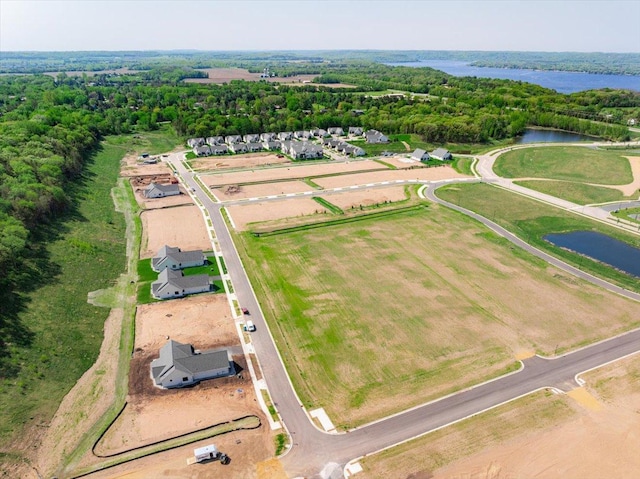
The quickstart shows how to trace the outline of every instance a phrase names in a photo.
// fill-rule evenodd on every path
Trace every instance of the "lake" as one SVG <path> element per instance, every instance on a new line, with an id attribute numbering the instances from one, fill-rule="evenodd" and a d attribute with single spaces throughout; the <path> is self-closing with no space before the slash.
<path id="1" fill-rule="evenodd" d="M 589 231 L 575 231 L 568 233 L 544 235 L 544 239 L 557 246 L 582 254 L 598 261 L 604 263 L 633 276 L 640 277 L 640 249 L 601 233 Z"/>
<path id="2" fill-rule="evenodd" d="M 587 141 L 591 142 L 600 140 L 597 138 L 575 133 L 558 130 L 537 129 L 531 128 L 527 128 L 522 136 L 516 139 L 516 143 L 520 144 L 539 143 L 570 143 L 574 142 Z"/>
<path id="3" fill-rule="evenodd" d="M 640 91 L 640 76 L 601 74 L 593 74 L 577 72 L 547 71 L 524 69 L 497 68 L 472 66 L 467 62 L 451 60 L 430 60 L 428 61 L 397 63 L 388 63 L 394 66 L 423 67 L 430 67 L 447 73 L 454 76 L 473 76 L 481 78 L 493 78 L 515 80 L 531 83 L 555 90 L 561 93 L 570 93 L 594 89 L 608 88 L 619 89 L 629 89 Z"/>

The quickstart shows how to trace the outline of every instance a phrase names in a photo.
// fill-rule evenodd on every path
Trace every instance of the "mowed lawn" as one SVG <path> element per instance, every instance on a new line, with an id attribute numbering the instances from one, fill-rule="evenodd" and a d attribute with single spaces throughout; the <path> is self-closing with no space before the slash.
<path id="1" fill-rule="evenodd" d="M 522 181 L 513 182 L 524 187 L 583 205 L 590 204 L 595 204 L 633 199 L 625 196 L 620 190 L 603 186 L 596 186 L 583 183 L 549 180 L 526 180 Z"/>
<path id="2" fill-rule="evenodd" d="M 629 160 L 622 156 L 625 152 L 595 149 L 586 147 L 568 146 L 560 147 L 537 147 L 518 149 L 507 152 L 498 157 L 494 166 L 495 173 L 505 178 L 540 178 L 608 185 L 624 185 L 632 182 L 633 178 Z"/>
<path id="3" fill-rule="evenodd" d="M 324 407 L 334 422 L 341 427 L 353 427 L 496 376 L 516 367 L 515 355 L 531 349 L 548 354 L 600 339 L 629 328 L 640 312 L 639 305 L 578 280 L 525 255 L 468 218 L 436 205 L 383 218 L 259 238 L 244 233 L 237 237 L 237 244 L 299 396 L 308 408 Z"/>

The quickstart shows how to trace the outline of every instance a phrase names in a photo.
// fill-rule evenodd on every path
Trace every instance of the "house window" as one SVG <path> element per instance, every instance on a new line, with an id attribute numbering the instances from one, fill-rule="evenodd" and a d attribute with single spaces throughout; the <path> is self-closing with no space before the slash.
<path id="1" fill-rule="evenodd" d="M 183 382 L 187 382 L 188 381 L 188 377 L 183 377 L 182 380 Z"/>

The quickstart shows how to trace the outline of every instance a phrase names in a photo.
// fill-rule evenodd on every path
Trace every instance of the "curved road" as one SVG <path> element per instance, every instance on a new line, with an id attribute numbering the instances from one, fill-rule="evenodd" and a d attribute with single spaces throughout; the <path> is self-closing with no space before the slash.
<path id="1" fill-rule="evenodd" d="M 240 304 L 250 310 L 257 330 L 252 336 L 252 341 L 272 398 L 292 439 L 292 448 L 281 460 L 289 476 L 320 477 L 325 479 L 342 477 L 344 465 L 351 460 L 413 438 L 543 388 L 569 389 L 576 386 L 575 378 L 578 374 L 640 351 L 640 329 L 590 346 L 554 359 L 535 357 L 525 360 L 520 371 L 474 387 L 342 434 L 327 434 L 317 429 L 311 422 L 291 385 L 287 374 L 221 212 L 222 205 L 213 201 L 194 179 L 193 173 L 187 170 L 179 157 L 175 154 L 171 159 L 185 186 L 193 191 L 210 215 L 219 245 Z M 564 270 L 623 295 L 640 301 L 640 295 L 622 289 L 586 274 L 530 246 L 499 226 L 472 212 L 438 199 L 432 192 L 449 181 L 429 185 L 427 192 L 429 199 L 472 216 L 512 242 Z"/>

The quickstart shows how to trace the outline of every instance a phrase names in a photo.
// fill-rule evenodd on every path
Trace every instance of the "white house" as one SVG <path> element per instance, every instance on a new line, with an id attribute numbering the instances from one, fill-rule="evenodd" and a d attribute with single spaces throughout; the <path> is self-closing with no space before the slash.
<path id="1" fill-rule="evenodd" d="M 195 146 L 193 149 L 193 153 L 198 156 L 208 156 L 212 153 L 211 152 L 210 146 L 206 145 L 203 145 L 199 146 Z"/>
<path id="2" fill-rule="evenodd" d="M 430 157 L 441 161 L 451 160 L 453 158 L 452 157 L 451 153 L 447 150 L 443 148 L 438 148 L 428 154 Z"/>
<path id="3" fill-rule="evenodd" d="M 201 266 L 206 264 L 207 259 L 201 250 L 185 251 L 181 251 L 180 248 L 164 245 L 159 251 L 156 256 L 151 259 L 151 266 L 154 271 L 159 272 L 165 269 L 177 270 L 189 267 Z"/>
<path id="4" fill-rule="evenodd" d="M 151 182 L 143 191 L 143 195 L 147 198 L 160 198 L 170 196 L 180 195 L 180 190 L 178 184 L 174 184 L 164 185 Z"/>
<path id="5" fill-rule="evenodd" d="M 411 159 L 419 161 L 427 161 L 430 159 L 430 155 L 424 149 L 420 149 L 418 148 L 413 153 L 412 152 Z"/>
<path id="6" fill-rule="evenodd" d="M 154 298 L 159 299 L 167 299 L 183 297 L 192 294 L 194 294 L 211 291 L 211 287 L 209 281 L 209 276 L 205 274 L 184 276 L 182 272 L 167 268 L 160 272 L 158 279 L 151 284 L 151 293 Z"/>
<path id="7" fill-rule="evenodd" d="M 195 350 L 192 345 L 180 343 L 170 339 L 160 350 L 159 357 L 151 362 L 150 369 L 151 377 L 157 387 L 168 389 L 193 385 L 203 380 L 228 376 L 235 373 L 234 365 L 230 358 L 227 350 L 210 351 L 201 353 Z"/>
<path id="8" fill-rule="evenodd" d="M 388 143 L 389 139 L 387 136 L 376 130 L 369 130 L 364 134 L 367 143 L 373 144 L 378 143 Z"/>
<path id="9" fill-rule="evenodd" d="M 289 148 L 289 152 L 290 156 L 294 159 L 314 159 L 323 157 L 323 150 L 321 146 L 312 143 L 304 142 L 292 142 Z"/>

